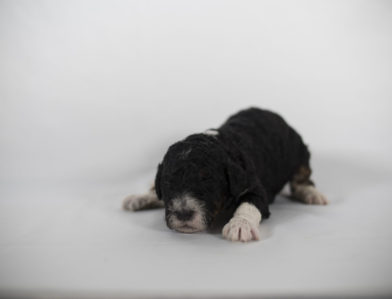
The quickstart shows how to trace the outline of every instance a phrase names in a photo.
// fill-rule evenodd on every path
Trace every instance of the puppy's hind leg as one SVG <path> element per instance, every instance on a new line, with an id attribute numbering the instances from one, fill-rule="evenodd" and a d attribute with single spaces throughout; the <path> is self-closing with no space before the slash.
<path id="1" fill-rule="evenodd" d="M 293 197 L 298 200 L 307 204 L 311 204 L 326 205 L 328 202 L 325 196 L 319 192 L 316 188 L 314 184 L 310 179 L 311 171 L 310 167 L 302 164 L 294 175 L 290 182 L 290 186 L 291 192 Z"/>
<path id="2" fill-rule="evenodd" d="M 161 208 L 165 207 L 163 201 L 158 199 L 154 186 L 147 193 L 138 195 L 130 195 L 123 199 L 123 205 L 122 205 L 124 210 L 128 210 L 135 211 L 149 209 Z"/>

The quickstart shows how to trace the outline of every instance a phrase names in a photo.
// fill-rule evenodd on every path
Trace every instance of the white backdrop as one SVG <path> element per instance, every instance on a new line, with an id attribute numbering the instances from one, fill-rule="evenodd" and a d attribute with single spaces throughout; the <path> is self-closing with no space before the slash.
<path id="1" fill-rule="evenodd" d="M 137 173 L 146 167 L 155 167 L 169 144 L 191 133 L 218 126 L 232 113 L 252 105 L 271 109 L 280 113 L 301 132 L 311 148 L 322 151 L 391 152 L 392 71 L 392 4 L 386 1 L 108 1 L 1 1 L 0 12 L 0 140 L 1 178 L 7 180 L 41 178 L 106 178 Z"/>
<path id="2" fill-rule="evenodd" d="M 390 294 L 392 233 L 390 224 L 392 168 L 390 154 L 392 150 L 392 1 L 21 1 L 0 1 L 0 298 L 6 291 L 35 290 L 105 292 L 123 292 L 127 294 L 172 294 L 176 290 L 188 294 L 199 291 L 205 294 L 270 294 L 301 295 Z M 162 211 L 128 214 L 120 210 L 121 198 L 129 192 L 142 191 L 153 178 L 155 168 L 170 144 L 192 133 L 219 126 L 229 115 L 249 106 L 257 106 L 277 111 L 302 134 L 314 154 L 316 181 L 332 203 L 324 209 L 293 204 L 281 199 L 271 207 L 273 216 L 261 226 L 262 241 L 243 247 L 228 244 L 217 235 L 201 234 L 190 236 L 171 233 L 163 224 Z M 186 275 L 178 275 L 178 269 L 190 262 Z M 244 274 L 239 281 L 233 269 Z"/>

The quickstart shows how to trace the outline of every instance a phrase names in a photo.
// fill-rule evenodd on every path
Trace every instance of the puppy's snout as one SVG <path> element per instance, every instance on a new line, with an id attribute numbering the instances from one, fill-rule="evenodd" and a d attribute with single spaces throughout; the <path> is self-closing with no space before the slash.
<path id="1" fill-rule="evenodd" d="M 195 211 L 191 210 L 180 210 L 182 211 L 178 211 L 174 212 L 174 214 L 178 220 L 183 221 L 188 221 L 192 219 L 195 213 Z"/>
<path id="2" fill-rule="evenodd" d="M 205 212 L 203 208 L 203 203 L 197 199 L 186 194 L 182 196 L 174 198 L 168 204 L 167 202 L 166 214 L 165 216 L 168 227 L 177 231 L 185 233 L 192 233 L 204 230 L 207 226 L 207 223 L 205 221 Z"/>

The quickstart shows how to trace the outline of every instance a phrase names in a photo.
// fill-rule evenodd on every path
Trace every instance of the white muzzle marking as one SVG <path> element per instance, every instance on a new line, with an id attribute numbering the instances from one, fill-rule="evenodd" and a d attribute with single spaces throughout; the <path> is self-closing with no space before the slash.
<path id="1" fill-rule="evenodd" d="M 197 199 L 187 194 L 180 197 L 174 198 L 171 202 L 168 207 L 167 216 L 167 223 L 170 228 L 180 232 L 187 233 L 192 233 L 202 231 L 206 229 L 205 213 L 203 208 L 203 204 Z"/>

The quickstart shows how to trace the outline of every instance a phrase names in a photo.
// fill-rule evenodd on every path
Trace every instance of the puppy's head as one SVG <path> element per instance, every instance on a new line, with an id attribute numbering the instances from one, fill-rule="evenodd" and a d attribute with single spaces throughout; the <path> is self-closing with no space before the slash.
<path id="1" fill-rule="evenodd" d="M 223 149 L 219 147 L 214 137 L 197 134 L 190 137 L 171 146 L 168 150 L 161 164 L 159 165 L 155 183 L 156 191 L 159 199 L 163 200 L 165 204 L 165 214 L 168 227 L 177 231 L 187 233 L 191 233 L 205 230 L 212 222 L 222 208 L 224 202 L 227 197 L 227 182 L 225 174 L 225 166 Z"/>

